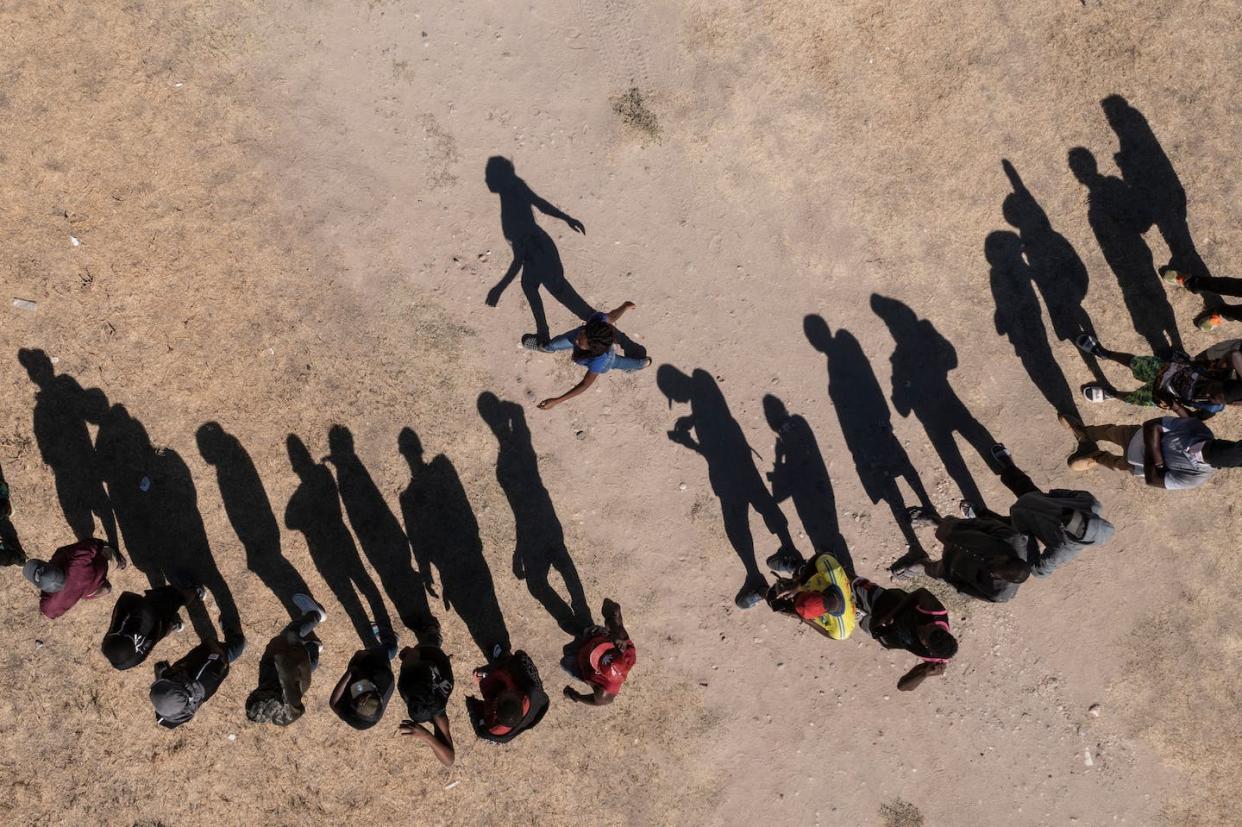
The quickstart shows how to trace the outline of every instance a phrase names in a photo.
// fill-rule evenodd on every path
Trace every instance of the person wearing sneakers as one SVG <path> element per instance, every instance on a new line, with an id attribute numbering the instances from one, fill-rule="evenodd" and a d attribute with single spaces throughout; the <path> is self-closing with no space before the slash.
<path id="1" fill-rule="evenodd" d="M 33 585 L 40 589 L 40 612 L 49 619 L 57 619 L 83 599 L 92 599 L 111 593 L 111 586 L 107 579 L 108 561 L 114 560 L 119 570 L 126 568 L 127 562 L 123 556 L 104 541 L 92 538 L 59 548 L 47 562 L 31 559 L 23 567 L 23 576 Z"/>
<path id="2" fill-rule="evenodd" d="M 568 685 L 564 687 L 563 694 L 569 701 L 595 706 L 609 705 L 613 702 L 636 662 L 636 648 L 624 627 L 620 605 L 606 598 L 600 611 L 606 626 L 593 625 L 587 628 L 579 635 L 573 675 L 593 687 L 590 693 L 578 692 Z"/>
<path id="3" fill-rule="evenodd" d="M 977 514 L 972 503 L 962 502 L 966 518 L 944 517 L 922 507 L 912 507 L 909 511 L 912 524 L 935 525 L 935 536 L 943 545 L 941 560 L 933 560 L 920 548 L 895 563 L 890 570 L 894 578 L 902 578 L 920 564 L 929 577 L 947 582 L 962 594 L 991 602 L 1006 602 L 1016 596 L 1020 585 L 1030 577 L 1031 568 L 1026 559 L 1029 538 L 1013 526 L 1009 521 L 990 512 Z"/>
<path id="4" fill-rule="evenodd" d="M 599 375 L 614 369 L 625 371 L 637 371 L 648 367 L 653 361 L 648 357 L 638 358 L 619 355 L 614 350 L 616 335 L 616 323 L 626 311 L 635 307 L 633 302 L 627 301 L 610 312 L 594 314 L 581 326 L 558 336 L 544 344 L 540 343 L 537 336 L 529 334 L 522 338 L 523 347 L 544 352 L 572 351 L 571 357 L 574 363 L 586 368 L 587 372 L 579 383 L 560 396 L 546 399 L 537 404 L 539 408 L 547 410 L 585 392 L 595 381 Z"/>
<path id="5" fill-rule="evenodd" d="M 506 743 L 540 723 L 548 708 L 549 702 L 535 664 L 523 650 L 515 652 L 498 652 L 488 664 L 473 671 L 473 678 L 483 698 L 466 697 L 466 706 L 477 737 L 496 743 Z"/>
<path id="6" fill-rule="evenodd" d="M 885 648 L 907 650 L 922 660 L 898 681 L 898 690 L 913 691 L 927 678 L 943 674 L 949 661 L 957 653 L 958 645 L 950 629 L 948 613 L 941 602 L 929 591 L 921 588 L 913 592 L 892 588 L 884 588 L 859 576 L 852 581 L 852 591 L 858 611 L 865 615 L 859 625 Z"/>
<path id="7" fill-rule="evenodd" d="M 1166 267 L 1161 270 L 1161 277 L 1168 283 L 1179 285 L 1196 295 L 1205 291 L 1224 297 L 1242 297 L 1242 278 L 1230 277 L 1216 277 L 1201 275 L 1190 275 L 1170 267 Z M 1226 304 L 1203 312 L 1194 319 L 1196 326 L 1205 331 L 1210 331 L 1220 326 L 1225 320 L 1242 321 L 1242 304 Z"/>
<path id="8" fill-rule="evenodd" d="M 331 695 L 330 706 L 339 717 L 353 728 L 363 730 L 374 726 L 381 718 L 394 689 L 394 677 L 390 663 L 397 655 L 397 639 L 395 633 L 387 629 L 381 630 L 378 625 L 372 625 L 372 631 L 376 640 L 376 644 L 355 653 Z"/>
<path id="9" fill-rule="evenodd" d="M 427 744 L 441 763 L 446 766 L 452 766 L 455 759 L 455 750 L 446 709 L 448 700 L 454 687 L 454 678 L 450 661 L 443 649 L 438 624 L 432 632 L 421 637 L 417 646 L 404 648 L 400 653 L 401 668 L 397 686 L 399 694 L 406 704 L 408 717 L 401 722 L 398 732 Z"/>
<path id="10" fill-rule="evenodd" d="M 160 661 L 155 665 L 155 680 L 149 691 L 149 697 L 154 708 L 157 724 L 171 730 L 190 721 L 202 705 L 214 695 L 229 673 L 231 664 L 244 652 L 245 640 L 241 630 L 226 630 L 224 641 L 204 640 L 175 663 Z"/>
<path id="11" fill-rule="evenodd" d="M 1223 410 L 1226 405 L 1242 402 L 1242 381 L 1230 378 L 1234 368 L 1207 360 L 1192 360 L 1179 354 L 1168 360 L 1153 356 L 1138 356 L 1105 348 L 1091 335 L 1083 334 L 1076 339 L 1077 346 L 1086 353 L 1127 366 L 1142 386 L 1133 391 L 1121 392 L 1103 383 L 1092 383 L 1083 387 L 1083 394 L 1090 402 L 1101 402 L 1107 399 L 1117 399 L 1138 406 L 1157 406 L 1173 410 L 1179 416 L 1194 416 L 1205 419 Z"/>
<path id="12" fill-rule="evenodd" d="M 818 632 L 830 638 L 839 640 L 849 638 L 857 624 L 856 611 L 849 593 L 849 577 L 842 565 L 831 554 L 821 553 L 804 562 L 799 554 L 778 553 L 768 558 L 767 563 L 777 573 L 790 575 L 779 579 L 767 590 L 766 599 L 769 606 L 775 612 L 795 616 Z"/>
<path id="13" fill-rule="evenodd" d="M 168 585 L 145 591 L 142 595 L 124 591 L 115 602 L 110 624 L 101 644 L 101 651 L 115 669 L 122 670 L 129 669 L 144 662 L 155 645 L 171 632 L 180 631 L 184 626 L 178 613 L 191 599 L 201 600 L 207 591 L 201 586 L 185 589 Z"/>
<path id="14" fill-rule="evenodd" d="M 1075 435 L 1079 447 L 1066 459 L 1070 469 L 1083 472 L 1098 465 L 1143 476 L 1149 486 L 1171 490 L 1195 488 L 1205 483 L 1217 469 L 1242 466 L 1242 443 L 1214 438 L 1212 431 L 1197 418 L 1168 416 L 1150 420 L 1140 425 L 1087 425 L 1062 413 L 1058 419 Z M 1125 453 L 1118 455 L 1099 449 L 1100 440 L 1120 446 Z"/>
<path id="15" fill-rule="evenodd" d="M 313 673 L 317 667 L 322 646 L 315 633 L 315 628 L 327 618 L 323 606 L 306 594 L 298 593 L 291 597 L 292 602 L 302 613 L 269 642 L 260 661 L 258 686 L 247 698 L 245 706 L 247 718 L 256 723 L 269 723 L 286 727 L 305 713 L 304 697 L 310 686 Z"/>

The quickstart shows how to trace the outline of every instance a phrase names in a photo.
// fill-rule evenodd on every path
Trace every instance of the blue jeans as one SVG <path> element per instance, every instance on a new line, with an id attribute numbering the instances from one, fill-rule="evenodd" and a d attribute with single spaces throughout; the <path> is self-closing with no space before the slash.
<path id="1" fill-rule="evenodd" d="M 636 371 L 647 367 L 647 360 L 619 355 L 611 347 L 607 355 L 607 359 L 601 369 L 597 369 L 592 372 L 603 373 L 613 369 L 625 371 Z M 562 334 L 549 341 L 543 348 L 546 352 L 553 352 L 571 350 L 575 347 L 574 343 L 578 333 L 583 328 L 579 327 Z"/>

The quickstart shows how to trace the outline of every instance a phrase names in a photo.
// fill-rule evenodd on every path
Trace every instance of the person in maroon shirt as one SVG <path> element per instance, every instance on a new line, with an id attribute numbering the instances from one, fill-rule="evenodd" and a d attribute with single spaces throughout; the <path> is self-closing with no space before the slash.
<path id="1" fill-rule="evenodd" d="M 23 576 L 40 590 L 40 612 L 49 619 L 56 619 L 73 607 L 79 600 L 96 598 L 110 593 L 111 586 L 107 579 L 108 561 L 113 560 L 119 569 L 125 569 L 127 562 L 121 553 L 102 540 L 91 538 L 60 548 L 53 554 L 50 561 L 30 559 L 23 568 Z"/>
<path id="2" fill-rule="evenodd" d="M 606 598 L 601 611 L 607 626 L 590 626 L 579 636 L 577 649 L 574 655 L 574 675 L 592 686 L 592 692 L 586 693 L 576 691 L 570 686 L 564 687 L 563 695 L 573 702 L 597 706 L 610 704 L 615 699 L 636 661 L 636 648 L 625 629 L 620 605 Z"/>

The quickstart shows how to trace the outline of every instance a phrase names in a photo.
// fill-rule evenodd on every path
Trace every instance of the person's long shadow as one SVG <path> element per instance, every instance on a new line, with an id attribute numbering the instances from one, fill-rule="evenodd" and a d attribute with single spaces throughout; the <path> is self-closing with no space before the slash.
<path id="1" fill-rule="evenodd" d="M 282 554 L 280 530 L 267 493 L 251 457 L 236 437 L 225 431 L 217 422 L 206 422 L 196 432 L 197 445 L 204 460 L 215 469 L 218 487 L 225 511 L 245 551 L 247 566 L 278 598 L 292 617 L 301 612 L 292 602 L 292 595 L 299 593 L 311 594 L 306 581 Z"/>
<path id="2" fill-rule="evenodd" d="M 1031 269 L 1022 256 L 1022 244 L 1018 235 L 1007 231 L 996 231 L 988 235 L 984 244 L 984 254 L 990 266 L 991 290 L 996 307 L 994 322 L 996 332 L 1008 338 L 1032 381 L 1055 411 L 1077 415 L 1077 408 L 1072 391 L 1051 349 L 1042 318 L 1042 310 L 1034 289 Z"/>
<path id="3" fill-rule="evenodd" d="M 762 398 L 766 421 L 775 434 L 773 469 L 768 475 L 774 500 L 779 504 L 787 499 L 791 500 L 815 553 L 825 552 L 833 555 L 852 577 L 855 571 L 846 540 L 840 533 L 835 498 L 829 474 L 815 435 L 808 422 L 800 415 L 790 414 L 784 402 L 774 395 L 769 394 Z"/>
<path id="4" fill-rule="evenodd" d="M 749 513 L 752 508 L 762 517 L 768 529 L 781 542 L 777 551 L 796 551 L 785 516 L 761 477 L 752 457 L 753 452 L 740 426 L 730 413 L 727 403 L 714 378 L 704 369 L 695 369 L 690 376 L 668 363 L 657 370 L 657 385 L 669 401 L 690 405 L 690 414 L 677 419 L 668 435 L 669 440 L 701 455 L 707 463 L 710 486 L 719 501 L 726 535 L 744 567 L 746 579 L 735 600 L 741 606 L 749 595 L 766 587 L 767 582 L 757 563 Z"/>
<path id="5" fill-rule="evenodd" d="M 415 572 L 408 538 L 370 474 L 356 453 L 352 434 L 348 428 L 338 424 L 331 427 L 328 435 L 329 453 L 323 460 L 334 468 L 340 496 L 346 515 L 363 551 L 404 625 L 421 636 L 433 624 L 422 579 Z"/>
<path id="6" fill-rule="evenodd" d="M 332 474 L 324 464 L 316 462 L 300 438 L 291 433 L 287 438 L 286 445 L 291 466 L 300 481 L 285 510 L 285 527 L 303 533 L 312 561 L 350 619 L 365 645 L 374 645 L 375 637 L 370 628 L 372 618 L 380 628 L 391 628 L 391 623 L 378 588 L 364 567 L 354 540 L 345 524 L 336 482 Z M 358 597 L 359 591 L 366 600 L 370 611 L 364 608 Z"/>
<path id="7" fill-rule="evenodd" d="M 871 308 L 886 324 L 896 344 L 890 360 L 892 368 L 892 405 L 903 418 L 913 414 L 923 426 L 946 471 L 967 500 L 980 507 L 984 504 L 981 493 L 967 467 L 955 437 L 959 434 L 986 460 L 994 441 L 987 429 L 973 417 L 950 384 L 948 374 L 958 366 L 957 354 L 951 343 L 940 334 L 929 320 L 919 318 L 912 309 L 898 300 L 873 293 L 871 300 Z"/>
<path id="8" fill-rule="evenodd" d="M 1088 196 L 1088 220 L 1106 261 L 1116 276 L 1135 329 L 1147 342 L 1153 353 L 1164 356 L 1172 350 L 1183 350 L 1173 311 L 1155 266 L 1152 253 L 1143 237 L 1154 221 L 1150 209 L 1136 190 L 1119 177 L 1101 175 L 1094 155 L 1083 147 L 1074 147 L 1068 154 L 1068 165 L 1078 181 L 1086 187 Z"/>
<path id="9" fill-rule="evenodd" d="M 96 452 L 125 546 L 134 565 L 147 576 L 153 588 L 168 583 L 180 586 L 202 585 L 210 592 L 219 608 L 221 625 L 226 633 L 242 629 L 236 602 L 214 559 L 197 502 L 197 493 L 190 471 L 178 453 L 170 448 L 155 449 L 144 426 L 123 405 L 113 404 L 100 421 L 96 439 Z M 200 639 L 216 639 L 217 634 L 201 603 L 195 600 L 187 608 Z"/>
<path id="10" fill-rule="evenodd" d="M 1073 342 L 1082 334 L 1095 336 L 1094 326 L 1084 306 L 1090 282 L 1088 270 L 1071 243 L 1054 229 L 1046 213 L 1008 160 L 1002 160 L 1002 167 L 1014 190 L 1002 202 L 1002 217 L 1018 232 L 1021 242 L 1021 253 L 1029 267 L 1029 272 L 1048 312 L 1055 336 L 1060 340 Z M 1103 381 L 1105 377 L 1095 356 L 1075 348 L 1097 380 Z"/>
<path id="11" fill-rule="evenodd" d="M 404 427 L 398 438 L 398 448 L 410 466 L 411 481 L 399 498 L 406 531 L 418 569 L 431 596 L 443 598 L 444 609 L 456 611 L 466 625 L 470 635 L 485 657 L 490 658 L 495 644 L 505 651 L 510 649 L 509 636 L 496 594 L 493 579 L 484 554 L 478 523 L 457 471 L 448 457 L 440 453 L 427 462 L 420 439 L 412 429 Z M 438 573 L 440 594 L 436 595 L 431 579 L 432 567 Z"/>
<path id="12" fill-rule="evenodd" d="M 523 408 L 520 404 L 500 399 L 490 391 L 478 396 L 477 407 L 481 417 L 491 429 L 498 441 L 496 474 L 514 515 L 516 540 L 513 558 L 513 573 L 519 579 L 524 579 L 532 596 L 539 601 L 565 632 L 574 636 L 592 623 L 592 617 L 576 567 L 566 547 L 562 526 L 549 493 L 543 483 Z M 548 577 L 554 568 L 560 574 L 569 595 L 568 602 L 552 587 Z"/>
<path id="13" fill-rule="evenodd" d="M 851 455 L 864 490 L 873 504 L 885 501 L 908 546 L 917 550 L 921 545 L 906 515 L 907 503 L 896 480 L 904 479 L 921 506 L 930 508 L 931 504 L 922 481 L 892 427 L 890 407 L 869 361 L 856 338 L 848 330 L 838 329 L 834 334 L 823 318 L 815 314 L 804 317 L 804 333 L 812 346 L 827 357 L 828 395 L 837 414 L 846 445 Z"/>
<path id="14" fill-rule="evenodd" d="M 118 541 L 116 521 L 102 478 L 87 422 L 97 425 L 108 409 L 108 401 L 103 392 L 97 389 L 84 390 L 74 378 L 66 374 L 56 375 L 52 362 L 43 350 L 22 348 L 18 352 L 18 360 L 38 388 L 33 415 L 33 430 L 43 461 L 53 472 L 58 499 L 66 520 L 76 539 L 87 539 L 95 536 L 97 518 L 108 543 L 115 547 Z"/>
<path id="15" fill-rule="evenodd" d="M 26 561 L 26 555 L 17 532 L 11 521 L 9 513 L 0 514 L 0 566 L 17 565 L 23 565 Z M 0 467 L 0 487 L 7 486 L 2 467 Z"/>
<path id="16" fill-rule="evenodd" d="M 559 252 L 550 235 L 539 226 L 534 215 L 534 209 L 563 221 L 573 230 L 585 234 L 584 225 L 535 193 L 516 173 L 511 161 L 498 155 L 488 158 L 485 169 L 485 182 L 489 190 L 499 196 L 503 234 L 513 250 L 513 258 L 505 274 L 487 295 L 486 304 L 495 307 L 505 290 L 519 274 L 522 288 L 534 318 L 536 334 L 542 342 L 549 340 L 549 328 L 540 289 L 545 290 L 579 319 L 586 320 L 595 311 L 566 279 Z"/>

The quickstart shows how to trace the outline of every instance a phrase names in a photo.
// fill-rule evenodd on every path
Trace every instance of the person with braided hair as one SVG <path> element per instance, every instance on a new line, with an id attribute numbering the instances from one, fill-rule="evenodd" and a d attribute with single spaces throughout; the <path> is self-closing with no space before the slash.
<path id="1" fill-rule="evenodd" d="M 572 350 L 572 361 L 588 370 L 582 380 L 570 390 L 559 396 L 546 399 L 537 404 L 540 409 L 547 410 L 584 392 L 594 383 L 598 375 L 614 369 L 625 371 L 637 371 L 648 367 L 653 361 L 648 357 L 638 358 L 619 355 L 614 350 L 616 331 L 615 324 L 626 311 L 635 307 L 633 302 L 627 301 L 610 312 L 594 314 L 581 326 L 554 338 L 542 345 L 536 335 L 528 335 L 522 338 L 523 347 L 544 352 L 555 352 Z"/>

